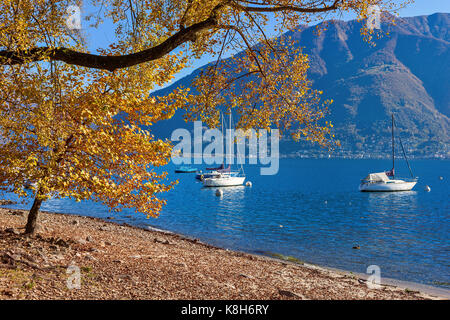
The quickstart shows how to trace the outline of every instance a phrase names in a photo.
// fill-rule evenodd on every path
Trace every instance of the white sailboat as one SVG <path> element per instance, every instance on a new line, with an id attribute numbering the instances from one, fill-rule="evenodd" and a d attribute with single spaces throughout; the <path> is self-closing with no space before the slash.
<path id="1" fill-rule="evenodd" d="M 245 180 L 245 175 L 242 164 L 240 170 L 236 171 L 231 171 L 231 164 L 226 168 L 218 170 L 208 177 L 204 177 L 202 180 L 204 187 L 224 187 L 244 185 L 243 184 Z M 230 129 L 231 129 L 231 110 L 230 113 L 230 119 L 229 121 L 230 125 Z M 231 155 L 229 155 L 229 162 L 231 162 Z M 231 137 L 229 137 L 228 141 L 231 141 Z M 230 135 L 232 134 L 230 130 Z"/>
<path id="2" fill-rule="evenodd" d="M 203 181 L 204 186 L 207 187 L 219 187 L 236 186 L 243 185 L 243 184 L 245 180 L 245 176 L 234 175 L 235 173 L 226 174 L 222 173 L 218 176 L 217 176 L 209 178 L 205 178 Z"/>
<path id="3" fill-rule="evenodd" d="M 360 191 L 375 192 L 405 191 L 409 191 L 417 184 L 417 179 L 404 179 L 406 178 L 398 179 L 390 179 L 384 171 L 379 173 L 373 173 L 369 174 L 366 178 L 362 180 L 359 189 Z"/>
<path id="4" fill-rule="evenodd" d="M 395 159 L 394 136 L 394 116 L 392 113 L 392 156 L 393 166 L 391 170 L 386 172 L 370 173 L 366 178 L 362 179 L 359 187 L 359 190 L 363 192 L 384 192 L 405 191 L 409 191 L 413 189 L 417 182 L 419 178 L 414 177 L 410 166 L 402 143 L 400 137 L 399 137 L 402 150 L 412 178 L 408 179 L 408 178 L 395 179 Z"/>

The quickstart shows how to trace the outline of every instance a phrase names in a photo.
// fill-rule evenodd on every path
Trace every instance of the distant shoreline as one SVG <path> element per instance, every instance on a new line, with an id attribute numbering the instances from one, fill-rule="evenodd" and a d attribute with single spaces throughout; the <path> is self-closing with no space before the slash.
<path id="1" fill-rule="evenodd" d="M 330 158 L 327 153 L 315 155 L 306 155 L 290 154 L 286 154 L 280 153 L 279 156 L 280 159 L 337 159 L 360 160 L 392 160 L 391 156 L 367 155 L 336 155 L 330 154 Z M 407 157 L 410 160 L 437 160 L 448 161 L 450 160 L 450 156 L 438 156 L 428 157 L 416 156 L 412 155 Z M 192 159 L 201 158 L 205 158 L 205 155 L 197 156 L 193 154 L 191 156 Z M 243 157 L 241 155 L 240 158 L 247 159 L 251 158 L 247 155 Z M 396 159 L 402 159 L 404 158 L 396 155 Z M 219 155 L 217 156 L 221 157 L 221 156 L 225 157 L 227 155 Z M 235 156 L 232 158 L 236 159 L 239 157 Z"/>
<path id="2" fill-rule="evenodd" d="M 279 159 L 337 159 L 360 160 L 392 160 L 392 158 L 387 156 L 386 157 L 380 156 L 344 156 L 346 155 L 335 156 L 331 155 L 329 158 L 327 154 L 316 156 L 306 156 L 288 155 L 290 154 L 285 155 L 281 154 Z M 439 160 L 446 161 L 450 160 L 450 157 L 422 157 L 408 156 L 408 160 Z M 404 159 L 400 157 L 396 157 L 396 159 Z"/>
<path id="3" fill-rule="evenodd" d="M 1 286 L 6 288 L 0 292 L 0 299 L 180 299 L 377 299 L 450 299 L 450 291 L 443 289 L 394 280 L 394 284 L 385 282 L 391 279 L 382 279 L 381 289 L 368 289 L 365 276 L 345 271 L 305 264 L 300 264 L 274 258 L 218 248 L 184 236 L 154 228 L 150 230 L 96 218 L 70 214 L 42 212 L 40 216 L 41 225 L 38 236 L 34 242 L 26 241 L 18 234 L 26 219 L 26 211 L 0 208 L 0 252 L 19 257 L 13 271 L 0 266 L 0 272 L 11 272 L 14 276 Z M 82 271 L 82 285 L 80 290 L 66 290 L 66 267 L 75 263 Z M 17 284 L 14 279 L 21 279 Z"/>

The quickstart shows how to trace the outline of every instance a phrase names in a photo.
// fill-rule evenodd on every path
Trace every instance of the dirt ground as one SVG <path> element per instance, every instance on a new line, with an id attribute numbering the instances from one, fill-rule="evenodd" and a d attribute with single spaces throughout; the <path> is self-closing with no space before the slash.
<path id="1" fill-rule="evenodd" d="M 258 300 L 273 299 L 434 299 L 439 298 L 408 289 L 384 285 L 377 289 L 369 289 L 365 280 L 351 274 L 347 274 L 318 267 L 226 250 L 207 245 L 175 234 L 142 229 L 93 218 L 41 212 L 39 219 L 40 226 L 37 234 L 33 239 L 22 235 L 27 215 L 25 211 L 0 208 L 0 299 L 254 299 Z"/>

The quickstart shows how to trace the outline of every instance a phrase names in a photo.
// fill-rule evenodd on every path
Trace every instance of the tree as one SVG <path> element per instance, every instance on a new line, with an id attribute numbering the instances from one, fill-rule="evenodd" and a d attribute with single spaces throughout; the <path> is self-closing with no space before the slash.
<path id="1" fill-rule="evenodd" d="M 367 18 L 370 6 L 376 4 L 384 10 L 393 10 L 396 1 L 360 0 L 299 0 L 91 0 L 99 12 L 85 18 L 99 28 L 105 18 L 115 25 L 115 42 L 95 53 L 89 52 L 84 43 L 82 31 L 66 28 L 67 8 L 74 3 L 67 0 L 4 0 L 0 5 L 0 188 L 24 195 L 26 181 L 35 183 L 34 202 L 29 214 L 25 233 L 34 233 L 40 204 L 50 197 L 69 197 L 102 201 L 111 208 L 131 207 L 150 216 L 156 216 L 165 202 L 157 196 L 174 185 L 165 181 L 167 175 L 155 173 L 155 167 L 166 164 L 170 156 L 171 143 L 154 138 L 149 131 L 153 123 L 171 117 L 178 108 L 185 108 L 187 120 L 201 118 L 213 127 L 217 125 L 219 108 L 224 105 L 240 113 L 239 128 L 270 128 L 275 125 L 284 130 L 291 129 L 295 138 L 303 137 L 323 145 L 329 144 L 331 123 L 319 121 L 326 115 L 328 101 L 320 102 L 320 91 L 313 90 L 307 78 L 308 59 L 300 50 L 292 51 L 293 40 L 286 37 L 279 39 L 268 37 L 265 32 L 269 21 L 279 33 L 297 28 L 299 24 L 323 20 L 327 13 L 341 13 L 353 11 L 362 19 Z M 155 87 L 164 85 L 190 62 L 206 53 L 217 58 L 195 81 L 196 94 L 186 88 L 180 88 L 164 97 L 152 98 L 148 95 Z M 224 60 L 225 53 L 244 51 Z M 371 30 L 362 30 L 362 34 L 370 34 Z"/>

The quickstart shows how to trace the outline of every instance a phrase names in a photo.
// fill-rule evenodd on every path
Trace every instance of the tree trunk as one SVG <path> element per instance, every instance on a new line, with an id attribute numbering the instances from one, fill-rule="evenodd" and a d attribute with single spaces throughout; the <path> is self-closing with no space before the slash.
<path id="1" fill-rule="evenodd" d="M 37 198 L 37 196 L 36 196 L 33 203 L 32 207 L 29 212 L 27 222 L 25 229 L 25 234 L 34 235 L 36 230 L 37 222 L 38 215 L 40 207 L 43 201 L 43 200 Z"/>

